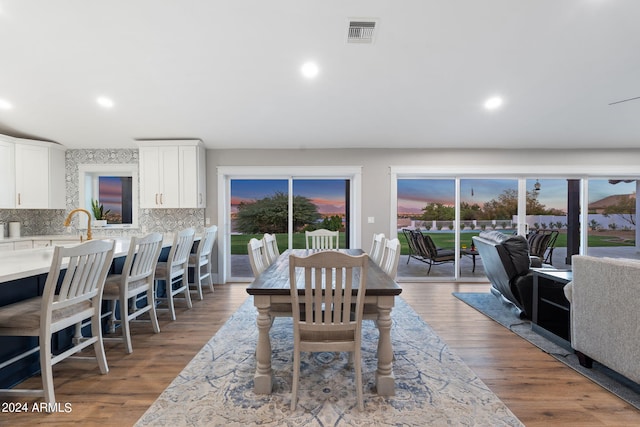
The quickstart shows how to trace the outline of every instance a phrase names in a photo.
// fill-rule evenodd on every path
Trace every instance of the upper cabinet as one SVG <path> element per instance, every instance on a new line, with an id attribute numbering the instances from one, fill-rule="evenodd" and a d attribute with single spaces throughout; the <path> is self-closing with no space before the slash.
<path id="1" fill-rule="evenodd" d="M 206 177 L 205 150 L 201 140 L 160 140 L 154 141 L 139 141 L 140 177 L 140 208 L 206 208 Z"/>
<path id="2" fill-rule="evenodd" d="M 0 139 L 0 161 L 1 165 L 0 176 L 1 181 L 0 188 L 0 208 L 31 209 L 65 209 L 66 205 L 65 194 L 65 148 L 57 144 L 41 141 L 14 138 L 2 135 Z"/>

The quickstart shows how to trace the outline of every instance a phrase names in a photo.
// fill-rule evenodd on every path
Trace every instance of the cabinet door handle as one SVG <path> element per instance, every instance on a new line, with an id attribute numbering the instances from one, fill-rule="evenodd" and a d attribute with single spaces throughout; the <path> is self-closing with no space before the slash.
<path id="1" fill-rule="evenodd" d="M 163 202 L 163 193 L 160 193 L 160 203 L 162 206 Z"/>
<path id="2" fill-rule="evenodd" d="M 203 197 L 202 193 L 199 193 L 199 197 L 200 201 L 199 204 L 202 205 L 203 201 Z"/>
<path id="3" fill-rule="evenodd" d="M 158 202 L 158 193 L 155 193 L 155 203 L 156 205 L 160 204 Z"/>
<path id="4" fill-rule="evenodd" d="M 18 193 L 18 205 L 21 205 L 21 193 Z"/>

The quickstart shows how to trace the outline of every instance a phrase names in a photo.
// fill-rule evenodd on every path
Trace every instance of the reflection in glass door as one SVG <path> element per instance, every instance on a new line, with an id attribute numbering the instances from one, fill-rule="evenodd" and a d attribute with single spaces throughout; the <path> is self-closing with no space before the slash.
<path id="1" fill-rule="evenodd" d="M 231 253 L 231 277 L 253 277 L 248 257 L 247 244 L 251 238 L 261 239 L 265 233 L 275 234 L 280 252 L 288 248 L 288 209 L 289 205 L 288 186 L 289 181 L 285 179 L 231 179 L 231 224 L 231 241 L 230 245 Z"/>
<path id="2" fill-rule="evenodd" d="M 588 184 L 588 223 L 587 254 L 600 257 L 637 258 L 635 245 L 636 213 L 636 193 L 637 185 L 635 179 L 589 179 Z"/>
<path id="3" fill-rule="evenodd" d="M 333 231 L 339 231 L 339 248 L 350 248 L 349 235 L 349 187 L 350 181 L 346 179 L 293 179 L 293 234 L 292 249 L 302 249 L 306 247 L 305 240 L 305 231 L 310 231 L 318 229 L 327 229 Z"/>

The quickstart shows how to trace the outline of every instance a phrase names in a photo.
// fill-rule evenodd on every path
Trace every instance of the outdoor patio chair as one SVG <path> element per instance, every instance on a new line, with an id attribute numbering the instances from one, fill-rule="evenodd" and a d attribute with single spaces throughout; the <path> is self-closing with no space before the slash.
<path id="1" fill-rule="evenodd" d="M 438 265 L 450 262 L 455 262 L 455 250 L 449 249 L 437 248 L 430 236 L 418 230 L 402 229 L 403 232 L 407 240 L 409 246 L 410 252 L 407 262 L 408 263 L 412 258 L 430 265 L 427 274 L 430 274 L 431 268 L 434 265 Z"/>
<path id="2" fill-rule="evenodd" d="M 527 236 L 527 240 L 529 245 L 530 256 L 536 256 L 544 263 L 552 265 L 552 256 L 559 233 L 557 230 L 546 230 L 539 229 L 531 231 Z"/>

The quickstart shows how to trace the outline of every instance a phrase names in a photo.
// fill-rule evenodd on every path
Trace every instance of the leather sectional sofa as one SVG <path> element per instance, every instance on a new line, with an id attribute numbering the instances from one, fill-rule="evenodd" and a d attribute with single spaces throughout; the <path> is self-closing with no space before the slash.
<path id="1" fill-rule="evenodd" d="M 541 259 L 537 257 L 529 257 L 529 246 L 526 238 L 519 235 L 507 235 L 497 231 L 482 231 L 479 236 L 473 237 L 473 241 L 479 253 L 483 263 L 485 272 L 492 285 L 491 292 L 513 308 L 517 315 L 521 318 L 531 319 L 532 310 L 533 276 L 531 267 L 543 267 Z"/>

